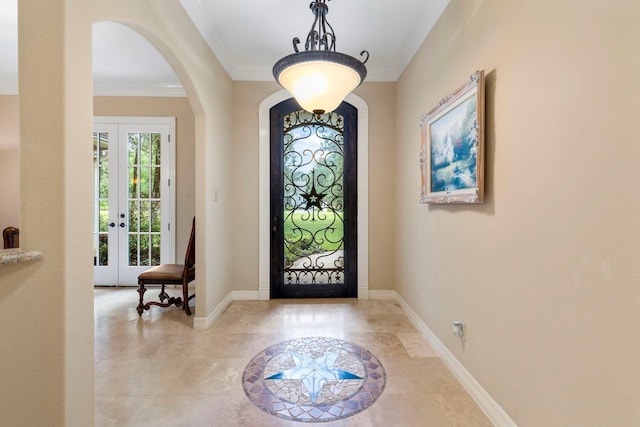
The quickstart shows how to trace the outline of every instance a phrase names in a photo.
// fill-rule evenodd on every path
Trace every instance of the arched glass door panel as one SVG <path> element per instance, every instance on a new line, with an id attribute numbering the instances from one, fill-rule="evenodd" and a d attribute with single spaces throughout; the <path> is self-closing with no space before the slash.
<path id="1" fill-rule="evenodd" d="M 355 297 L 357 293 L 357 250 L 356 219 L 357 211 L 356 178 L 357 116 L 355 108 L 345 103 L 334 112 L 316 116 L 301 109 L 294 100 L 287 100 L 271 109 L 272 194 L 271 200 L 272 232 L 271 297 Z"/>

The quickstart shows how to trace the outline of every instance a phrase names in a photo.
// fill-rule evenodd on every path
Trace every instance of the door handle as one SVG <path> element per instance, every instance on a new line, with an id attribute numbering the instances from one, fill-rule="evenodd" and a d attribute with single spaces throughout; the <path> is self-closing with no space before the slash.
<path id="1" fill-rule="evenodd" d="M 117 225 L 113 222 L 112 222 L 108 224 L 110 228 L 111 227 L 112 228 L 116 226 Z"/>
<path id="2" fill-rule="evenodd" d="M 126 226 L 124 222 L 122 222 L 118 225 L 122 228 L 124 228 Z"/>

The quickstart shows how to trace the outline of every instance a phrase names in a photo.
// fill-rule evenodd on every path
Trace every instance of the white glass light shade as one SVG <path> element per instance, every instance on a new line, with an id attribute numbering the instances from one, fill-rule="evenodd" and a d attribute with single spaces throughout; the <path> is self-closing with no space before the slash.
<path id="1" fill-rule="evenodd" d="M 366 75 L 366 69 L 362 63 L 354 58 L 347 55 L 335 52 L 319 51 L 305 51 L 290 55 L 280 60 L 274 67 L 274 76 L 278 82 L 293 95 L 303 109 L 319 114 L 335 110 L 345 98 L 347 94 L 360 85 Z"/>
<path id="2" fill-rule="evenodd" d="M 282 71 L 279 77 L 279 83 L 293 95 L 303 109 L 312 112 L 317 109 L 324 112 L 335 110 L 347 95 L 360 84 L 360 75 L 350 68 L 336 63 L 317 61 L 313 61 L 293 65 Z"/>

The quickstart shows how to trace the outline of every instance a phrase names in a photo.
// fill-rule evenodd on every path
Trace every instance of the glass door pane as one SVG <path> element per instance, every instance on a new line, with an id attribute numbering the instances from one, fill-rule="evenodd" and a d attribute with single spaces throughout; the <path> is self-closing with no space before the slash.
<path id="1" fill-rule="evenodd" d="M 342 284 L 344 280 L 344 256 L 343 183 L 344 148 L 342 130 L 343 117 L 335 113 L 325 114 L 319 118 L 303 110 L 299 110 L 284 117 L 285 130 L 283 143 L 284 189 L 283 207 L 284 211 L 284 261 L 285 284 Z"/>
<path id="2" fill-rule="evenodd" d="M 169 148 L 169 126 L 139 124 L 120 127 L 120 132 L 128 151 L 121 155 L 123 174 L 120 201 L 123 219 L 126 225 L 122 236 L 120 255 L 123 268 L 120 274 L 133 284 L 137 283 L 137 275 L 151 266 L 175 262 L 174 236 L 170 226 L 173 220 L 173 196 L 170 190 L 170 178 L 173 172 L 173 157 Z"/>
<path id="3" fill-rule="evenodd" d="M 161 155 L 161 133 L 128 133 L 128 202 L 129 225 L 128 230 L 128 266 L 150 266 L 160 264 L 161 254 L 161 209 L 162 205 L 161 196 L 161 174 L 162 170 Z"/>

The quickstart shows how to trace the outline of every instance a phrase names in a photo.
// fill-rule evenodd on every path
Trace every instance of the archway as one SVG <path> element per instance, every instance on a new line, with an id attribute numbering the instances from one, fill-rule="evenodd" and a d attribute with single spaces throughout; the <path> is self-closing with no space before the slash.
<path id="1" fill-rule="evenodd" d="M 94 268 L 99 270 L 96 284 L 109 286 L 117 284 L 135 285 L 135 273 L 124 281 L 118 265 L 128 265 L 130 260 L 137 266 L 138 257 L 119 252 L 117 241 L 127 235 L 133 238 L 130 227 L 121 228 L 107 225 L 120 223 L 118 214 L 125 214 L 124 221 L 136 228 L 142 225 L 135 220 L 135 208 L 132 223 L 129 213 L 137 204 L 118 198 L 118 187 L 127 182 L 128 170 L 132 166 L 121 163 L 124 169 L 116 167 L 119 162 L 118 150 L 109 149 L 118 139 L 117 131 L 123 123 L 131 125 L 155 123 L 174 118 L 171 139 L 155 159 L 171 166 L 161 183 L 171 194 L 170 199 L 154 202 L 150 205 L 157 208 L 169 206 L 171 211 L 164 210 L 167 222 L 175 212 L 175 220 L 160 228 L 157 224 L 157 220 L 166 221 L 157 215 L 152 215 L 156 220 L 155 231 L 175 239 L 175 246 L 164 245 L 160 255 L 166 258 L 163 262 L 182 263 L 195 211 L 195 200 L 193 190 L 195 183 L 194 165 L 195 161 L 195 123 L 193 111 L 180 82 L 173 70 L 156 48 L 135 30 L 114 21 L 103 21 L 93 24 L 93 114 L 101 123 L 101 157 L 94 156 L 96 175 L 102 177 L 95 204 L 96 213 L 101 212 L 102 221 L 94 222 Z M 157 252 L 161 243 L 156 237 L 145 245 Z M 125 173 L 120 180 L 109 180 L 109 171 Z M 126 258 L 118 264 L 118 252 Z M 163 193 L 157 192 L 155 198 L 164 199 Z M 116 210 L 119 202 L 124 204 L 122 209 Z M 142 248 L 136 243 L 134 253 Z M 121 144 L 121 148 L 127 148 L 129 144 Z M 149 227 L 151 223 L 145 221 L 145 226 Z M 157 174 L 161 168 L 154 168 Z M 177 199 L 172 200 L 173 193 Z M 135 185 L 134 179 L 130 185 Z"/>
<path id="2" fill-rule="evenodd" d="M 4 270 L 0 277 L 3 286 L 0 301 L 3 315 L 12 322 L 4 322 L 3 333 L 8 354 L 3 379 L 8 390 L 6 420 L 10 424 L 38 424 L 43 418 L 60 425 L 90 425 L 93 421 L 93 291 L 87 286 L 92 280 L 91 266 L 77 260 L 86 259 L 91 252 L 91 223 L 92 173 L 90 168 L 91 148 L 85 141 L 91 131 L 92 109 L 91 62 L 91 24 L 109 19 L 125 24 L 148 39 L 169 62 L 184 85 L 196 118 L 195 196 L 199 238 L 198 257 L 199 270 L 197 315 L 206 318 L 231 290 L 228 255 L 223 242 L 229 241 L 227 197 L 230 130 L 231 80 L 199 34 L 178 2 L 136 1 L 115 0 L 108 2 L 73 0 L 20 0 L 19 7 L 21 141 L 21 223 L 25 245 L 44 252 L 44 262 Z M 26 307 L 30 307 L 29 316 L 19 313 Z M 215 202 L 208 196 L 217 191 L 218 197 Z"/>
<path id="3" fill-rule="evenodd" d="M 231 80 L 178 2 L 160 4 L 149 0 L 133 3 L 121 0 L 110 2 L 94 2 L 94 21 L 99 21 L 101 17 L 125 25 L 138 33 L 153 45 L 171 66 L 184 88 L 195 117 L 195 162 L 194 166 L 195 180 L 193 192 L 195 200 L 195 216 L 199 218 L 197 222 L 197 247 L 196 254 L 198 269 L 196 281 L 196 310 L 194 320 L 194 327 L 206 327 L 208 317 L 231 290 L 229 253 L 224 248 L 224 242 L 228 242 L 231 231 L 227 228 L 230 207 L 227 196 L 230 192 L 229 167 L 231 132 L 229 128 L 231 99 Z M 215 200 L 210 196 L 217 194 Z"/>

